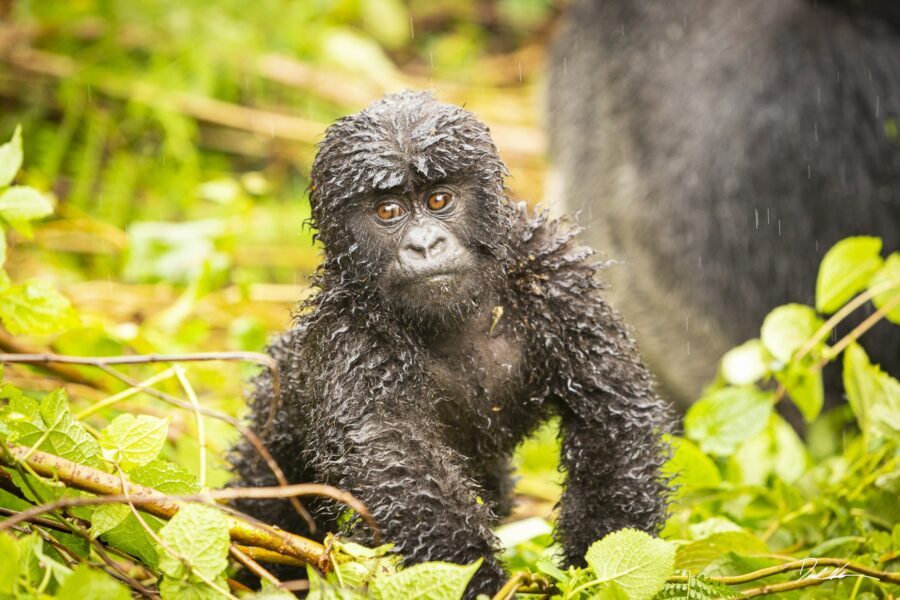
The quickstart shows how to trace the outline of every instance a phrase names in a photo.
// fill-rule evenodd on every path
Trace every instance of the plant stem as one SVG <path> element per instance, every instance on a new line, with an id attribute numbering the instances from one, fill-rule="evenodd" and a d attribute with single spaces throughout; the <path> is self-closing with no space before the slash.
<path id="1" fill-rule="evenodd" d="M 789 562 L 762 569 L 741 575 L 735 576 L 709 577 L 711 581 L 728 585 L 734 585 L 746 583 L 774 575 L 792 571 L 827 566 L 850 570 L 883 581 L 900 585 L 900 573 L 881 571 L 855 563 L 843 558 L 820 557 L 818 558 L 807 558 Z M 669 583 L 688 583 L 689 576 L 679 575 L 668 578 Z"/>

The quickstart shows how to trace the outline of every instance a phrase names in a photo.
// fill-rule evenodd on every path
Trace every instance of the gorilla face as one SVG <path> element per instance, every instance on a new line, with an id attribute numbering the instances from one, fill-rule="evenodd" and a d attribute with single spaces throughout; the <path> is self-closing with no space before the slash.
<path id="1" fill-rule="evenodd" d="M 340 279 L 340 284 L 328 283 L 324 286 L 342 290 L 356 289 L 360 306 L 376 291 L 384 309 L 425 326 L 453 324 L 472 314 L 497 281 L 501 281 L 508 248 L 510 208 L 502 190 L 506 170 L 485 126 L 468 112 L 456 106 L 439 103 L 427 93 L 407 92 L 389 96 L 359 113 L 344 118 L 329 127 L 312 167 L 311 197 L 313 222 L 325 247 L 324 275 Z"/>
<path id="2" fill-rule="evenodd" d="M 351 218 L 351 230 L 360 250 L 368 254 L 367 264 L 376 271 L 374 275 L 378 291 L 385 305 L 399 311 L 400 315 L 427 322 L 453 322 L 468 315 L 479 305 L 484 293 L 492 287 L 491 277 L 497 273 L 497 262 L 479 248 L 474 235 L 479 215 L 486 208 L 468 184 L 454 181 L 424 181 L 405 192 L 398 190 L 366 195 L 357 205 Z"/>

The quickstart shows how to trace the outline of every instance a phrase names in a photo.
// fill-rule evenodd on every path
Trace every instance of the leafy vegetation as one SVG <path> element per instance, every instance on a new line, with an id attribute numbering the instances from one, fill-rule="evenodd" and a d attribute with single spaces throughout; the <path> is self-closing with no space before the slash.
<path id="1" fill-rule="evenodd" d="M 486 13 L 481 2 L 342 1 L 259 4 L 216 2 L 16 2 L 0 36 L 0 57 L 0 130 L 8 141 L 0 149 L 0 357 L 5 365 L 0 400 L 0 598 L 214 598 L 250 596 L 233 578 L 240 565 L 262 576 L 261 598 L 293 597 L 262 569 L 272 562 L 309 565 L 309 598 L 459 598 L 477 566 L 433 563 L 403 569 L 389 547 L 367 548 L 336 537 L 325 545 L 265 529 L 225 511 L 217 502 L 243 492 L 221 488 L 228 478 L 222 457 L 238 435 L 242 382 L 257 368 L 268 333 L 286 327 L 290 308 L 307 290 L 301 276 L 314 270 L 318 250 L 299 226 L 308 215 L 303 197 L 312 145 L 326 123 L 389 89 L 432 86 L 445 98 L 464 102 L 488 119 L 521 189 L 537 197 L 541 163 L 526 107 L 535 62 L 527 60 L 553 10 L 542 0 L 503 0 Z M 685 417 L 683 437 L 674 438 L 669 473 L 679 487 L 661 540 L 630 530 L 612 533 L 589 548 L 584 568 L 561 569 L 548 523 L 559 492 L 555 430 L 547 428 L 518 452 L 520 507 L 513 521 L 498 528 L 512 578 L 497 598 L 733 598 L 769 595 L 797 598 L 896 598 L 900 577 L 900 383 L 871 362 L 857 340 L 876 322 L 900 323 L 900 252 L 882 256 L 882 240 L 861 236 L 842 241 L 826 254 L 819 272 L 815 307 L 794 304 L 774 308 L 754 338 L 724 355 L 718 377 Z M 842 365 L 846 402 L 823 414 L 827 394 L 821 369 L 829 363 Z M 807 422 L 803 439 L 776 409 L 790 402 Z M 866 315 L 851 332 L 835 336 L 836 326 L 858 313 Z M 305 488 L 270 493 L 335 493 Z"/>

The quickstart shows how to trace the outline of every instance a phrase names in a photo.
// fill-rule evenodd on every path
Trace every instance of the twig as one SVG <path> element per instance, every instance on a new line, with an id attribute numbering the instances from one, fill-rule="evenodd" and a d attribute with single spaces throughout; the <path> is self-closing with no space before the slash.
<path id="1" fill-rule="evenodd" d="M 91 415 L 101 410 L 133 396 L 141 392 L 144 388 L 152 386 L 174 375 L 174 369 L 171 368 L 156 374 L 140 383 L 140 386 L 132 386 L 127 389 L 94 403 L 73 415 L 78 420 L 82 420 Z"/>
<path id="2" fill-rule="evenodd" d="M 100 390 L 104 390 L 104 386 L 100 383 L 88 379 L 74 368 L 51 364 L 41 364 L 38 368 L 63 380 L 72 383 Z M 0 349 L 6 353 L 16 355 L 29 354 L 28 349 L 22 346 L 5 334 L 0 331 Z"/>
<path id="3" fill-rule="evenodd" d="M 201 406 L 195 407 L 176 397 L 151 387 L 144 387 L 140 383 L 107 365 L 101 365 L 99 368 L 111 376 L 133 387 L 140 387 L 147 393 L 165 402 L 190 411 L 197 410 L 203 414 L 223 421 L 231 425 L 243 435 L 251 444 L 273 474 L 279 486 L 285 486 L 289 484 L 282 470 L 255 432 L 247 427 L 239 420 L 223 412 Z M 311 515 L 299 501 L 296 497 L 289 497 L 288 501 L 297 514 L 304 520 L 311 533 L 317 533 L 317 526 Z M 270 423 L 272 418 L 272 413 L 269 419 Z"/>
<path id="4" fill-rule="evenodd" d="M 852 571 L 890 583 L 900 584 L 900 573 L 896 573 L 881 571 L 855 563 L 843 558 L 820 557 L 801 559 L 762 569 L 741 575 L 733 576 L 709 577 L 710 580 L 727 585 L 734 585 L 746 583 L 774 575 L 799 570 L 830 566 Z M 683 575 L 669 577 L 668 582 L 673 583 L 688 583 L 689 576 Z"/>
<path id="5" fill-rule="evenodd" d="M 868 317 L 837 343 L 831 347 L 827 354 L 818 364 L 819 368 L 823 366 L 842 351 L 850 344 L 855 341 L 871 328 L 896 306 L 900 305 L 900 293 L 899 293 Z"/>
<path id="6" fill-rule="evenodd" d="M 524 592 L 526 589 L 530 593 L 548 593 L 552 587 L 544 577 L 527 571 L 517 573 L 504 584 L 492 598 L 492 600 L 513 600 L 516 593 Z"/>
<path id="7" fill-rule="evenodd" d="M 207 443 L 204 425 L 202 416 L 198 410 L 200 406 L 198 399 L 192 387 L 185 374 L 184 370 L 180 365 L 176 365 L 175 369 L 175 373 L 190 402 L 194 409 L 194 414 L 196 423 L 199 452 L 199 484 L 201 488 L 206 488 L 207 478 Z"/>
<path id="8" fill-rule="evenodd" d="M 747 590 L 741 592 L 744 598 L 749 598 L 790 591 L 818 585 L 819 585 L 838 578 L 834 576 L 838 569 L 821 573 L 813 577 L 809 577 L 789 582 L 769 584 Z"/>
<path id="9" fill-rule="evenodd" d="M 252 558 L 261 562 L 298 567 L 304 567 L 306 563 L 293 557 L 268 550 L 263 548 L 234 544 L 234 546 L 243 553 Z"/>
<path id="10" fill-rule="evenodd" d="M 281 582 L 273 575 L 249 555 L 241 550 L 239 546 L 231 544 L 229 548 L 229 552 L 235 559 L 252 572 L 260 579 L 264 579 L 277 587 L 281 588 Z"/>
<path id="11" fill-rule="evenodd" d="M 21 354 L 0 354 L 0 363 L 51 364 L 76 364 L 92 366 L 103 369 L 115 365 L 128 365 L 181 362 L 236 361 L 252 362 L 268 368 L 272 377 L 273 404 L 270 408 L 269 418 L 263 428 L 263 437 L 269 431 L 275 414 L 280 407 L 281 395 L 280 374 L 277 361 L 265 353 L 242 351 L 210 352 L 175 354 L 148 354 L 128 356 L 88 357 L 64 355 L 49 353 Z"/>
<path id="12" fill-rule="evenodd" d="M 143 355 L 128 357 L 78 357 L 54 354 L 0 354 L 0 363 L 42 363 L 46 361 L 88 365 L 96 367 L 133 388 L 142 390 L 168 403 L 224 421 L 236 428 L 250 443 L 267 464 L 280 486 L 287 486 L 288 482 L 282 470 L 257 435 L 235 418 L 222 412 L 190 404 L 125 375 L 109 366 L 113 364 L 135 364 L 159 362 L 215 360 L 248 360 L 265 364 L 270 369 L 272 376 L 274 400 L 266 423 L 263 429 L 263 436 L 271 425 L 274 416 L 280 405 L 280 394 L 279 373 L 276 362 L 269 355 L 249 352 L 223 352 L 219 353 L 202 353 L 175 355 Z M 295 497 L 289 497 L 288 501 L 314 534 L 317 530 L 317 525 L 311 515 Z"/>
<path id="13" fill-rule="evenodd" d="M 42 476 L 55 478 L 72 487 L 97 494 L 97 497 L 64 497 L 52 502 L 29 509 L 0 523 L 0 532 L 18 523 L 51 511 L 72 506 L 101 504 L 115 502 L 129 502 L 142 505 L 145 511 L 161 518 L 168 519 L 175 515 L 179 508 L 178 501 L 207 501 L 217 495 L 224 497 L 239 497 L 241 490 L 237 488 L 212 492 L 202 495 L 180 497 L 163 495 L 150 488 L 133 484 L 129 485 L 128 495 L 123 494 L 122 485 L 113 475 L 42 452 L 35 452 L 28 460 L 26 465 Z M 235 517 L 229 517 L 230 534 L 233 540 L 248 545 L 259 546 L 317 564 L 324 555 L 324 547 L 317 542 L 286 532 L 278 531 Z M 300 485 L 291 490 L 283 487 L 269 488 L 275 497 L 287 493 L 321 493 L 324 486 L 314 485 L 312 489 Z M 15 458 L 20 458 L 28 448 L 6 443 L 8 453 Z M 254 488 L 258 491 L 268 488 Z"/>
<path id="14" fill-rule="evenodd" d="M 71 533 L 72 529 L 70 526 L 54 520 L 42 517 L 34 517 L 27 519 L 27 522 L 36 525 L 64 533 Z M 0 514 L 10 516 L 15 516 L 21 513 L 20 512 L 9 508 L 0 507 Z"/>

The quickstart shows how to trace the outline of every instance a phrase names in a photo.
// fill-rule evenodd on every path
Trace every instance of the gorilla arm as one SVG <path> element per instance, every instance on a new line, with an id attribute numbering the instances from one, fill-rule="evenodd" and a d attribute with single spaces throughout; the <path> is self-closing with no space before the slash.
<path id="1" fill-rule="evenodd" d="M 595 304 L 587 316 L 593 317 L 596 325 L 589 331 L 578 330 L 570 339 L 582 361 L 568 366 L 567 390 L 560 404 L 562 439 L 561 464 L 568 474 L 558 522 L 568 564 L 583 564 L 585 553 L 590 544 L 611 532 L 628 526 L 656 534 L 665 519 L 668 489 L 659 470 L 669 454 L 661 436 L 671 427 L 672 416 L 652 388 L 652 379 L 640 359 L 633 341 L 619 317 L 596 293 L 590 299 Z"/>
<path id="2" fill-rule="evenodd" d="M 567 563 L 580 565 L 590 544 L 610 532 L 627 526 L 655 533 L 665 518 L 668 489 L 659 472 L 669 453 L 661 435 L 668 432 L 674 419 L 667 405 L 655 394 L 653 379 L 643 364 L 635 343 L 618 314 L 606 303 L 595 277 L 597 266 L 587 261 L 593 252 L 575 243 L 577 231 L 539 215 L 521 221 L 522 254 L 529 259 L 519 285 L 531 305 L 526 310 L 533 322 L 530 354 L 543 363 L 535 365 L 549 387 L 545 392 L 561 418 L 562 455 L 561 464 L 567 475 L 557 526 L 558 538 L 562 541 Z"/>

